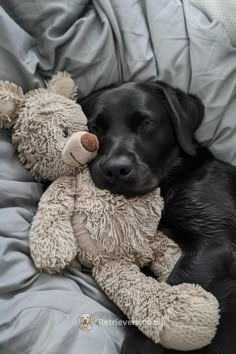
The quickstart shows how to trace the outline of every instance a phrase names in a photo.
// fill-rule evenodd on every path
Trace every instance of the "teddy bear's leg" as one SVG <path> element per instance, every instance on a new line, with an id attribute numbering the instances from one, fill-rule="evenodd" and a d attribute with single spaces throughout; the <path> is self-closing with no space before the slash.
<path id="1" fill-rule="evenodd" d="M 38 210 L 33 220 L 30 232 L 30 247 L 31 255 L 37 268 L 50 273 L 60 271 L 73 260 L 77 253 L 77 243 L 72 229 L 71 220 L 74 209 L 75 181 L 74 177 L 62 177 L 51 184 L 42 197 L 39 204 Z"/>
<path id="2" fill-rule="evenodd" d="M 125 260 L 118 261 L 109 261 L 100 266 L 93 269 L 94 276 L 100 286 L 106 293 L 141 331 L 155 342 L 163 345 L 164 347 L 177 350 L 194 350 L 205 346 L 209 344 L 215 335 L 219 319 L 219 313 L 218 302 L 214 296 L 206 291 L 201 287 L 190 284 L 183 284 L 172 287 L 166 283 L 162 282 L 160 283 L 153 278 L 144 276 L 136 265 L 132 264 Z"/>
<path id="3" fill-rule="evenodd" d="M 173 269 L 175 265 L 181 256 L 181 251 L 177 244 L 160 231 L 158 231 L 156 235 L 155 247 L 153 260 L 150 265 L 150 267 L 153 272 L 157 277 L 159 281 L 166 281 L 168 277 Z"/>

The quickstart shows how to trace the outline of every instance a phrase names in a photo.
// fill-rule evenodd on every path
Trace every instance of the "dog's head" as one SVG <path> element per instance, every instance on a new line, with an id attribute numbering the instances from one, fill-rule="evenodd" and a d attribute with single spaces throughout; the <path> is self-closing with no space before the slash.
<path id="1" fill-rule="evenodd" d="M 92 325 L 94 321 L 93 316 L 89 314 L 83 314 L 79 316 L 79 325 L 80 329 L 82 329 L 84 331 L 89 331 L 92 327 Z"/>
<path id="2" fill-rule="evenodd" d="M 90 165 L 93 180 L 98 187 L 108 189 L 115 193 L 120 193 L 127 196 L 131 196 L 145 193 L 157 187 L 170 168 L 176 164 L 179 156 L 183 154 L 195 155 L 195 145 L 193 139 L 193 134 L 203 118 L 204 110 L 200 100 L 194 96 L 185 94 L 181 90 L 173 88 L 162 82 L 146 82 L 144 83 L 126 83 L 96 92 L 83 100 L 81 104 L 87 117 L 90 131 L 98 136 L 100 147 L 97 157 Z"/>

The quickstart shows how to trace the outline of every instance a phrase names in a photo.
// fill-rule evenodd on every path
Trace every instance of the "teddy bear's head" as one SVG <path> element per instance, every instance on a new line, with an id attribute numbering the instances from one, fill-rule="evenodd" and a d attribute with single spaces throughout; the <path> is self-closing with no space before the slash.
<path id="1" fill-rule="evenodd" d="M 33 90 L 24 95 L 22 89 L 11 83 L 7 82 L 0 82 L 0 127 L 10 129 L 12 133 L 12 141 L 18 151 L 20 160 L 31 173 L 38 179 L 43 178 L 52 181 L 61 176 L 67 176 L 74 175 L 83 168 L 83 166 L 96 156 L 98 145 L 97 137 L 87 132 L 87 120 L 81 108 L 76 102 L 76 85 L 68 73 L 57 73 L 47 85 L 47 88 Z"/>

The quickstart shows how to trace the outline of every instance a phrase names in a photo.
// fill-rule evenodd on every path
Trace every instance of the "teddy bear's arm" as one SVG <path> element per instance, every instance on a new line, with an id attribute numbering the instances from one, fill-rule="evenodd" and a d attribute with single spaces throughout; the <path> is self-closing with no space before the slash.
<path id="1" fill-rule="evenodd" d="M 61 177 L 52 183 L 43 195 L 39 203 L 38 210 L 33 220 L 29 236 L 30 238 L 30 247 L 31 255 L 36 266 L 39 270 L 51 273 L 60 271 L 73 260 L 77 252 L 77 244 L 74 235 L 71 222 L 72 216 L 73 215 L 76 189 L 76 181 L 75 177 Z"/>
<path id="2" fill-rule="evenodd" d="M 158 278 L 159 281 L 166 281 L 167 279 L 181 255 L 181 251 L 177 244 L 160 231 L 158 230 L 156 234 L 156 238 L 154 254 L 153 259 L 150 265 L 150 267 L 153 272 Z"/>
<path id="3" fill-rule="evenodd" d="M 93 268 L 93 275 L 100 286 L 114 303 L 126 314 L 129 320 L 141 330 L 141 331 L 155 342 L 161 344 L 165 347 L 177 350 L 192 350 L 200 348 L 210 343 L 212 339 L 215 335 L 219 319 L 219 309 L 217 299 L 212 295 L 199 286 L 191 284 L 182 284 L 175 286 L 171 286 L 164 282 L 159 282 L 152 277 L 148 277 L 141 273 L 139 267 L 125 259 L 109 260 Z"/>

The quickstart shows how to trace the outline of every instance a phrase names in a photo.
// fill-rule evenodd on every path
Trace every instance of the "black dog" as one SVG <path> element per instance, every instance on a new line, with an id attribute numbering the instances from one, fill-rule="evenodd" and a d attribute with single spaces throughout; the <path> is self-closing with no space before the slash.
<path id="1" fill-rule="evenodd" d="M 91 164 L 91 173 L 94 181 L 98 187 L 108 189 L 114 193 L 120 193 L 129 197 L 142 194 L 160 185 L 165 202 L 165 207 L 160 228 L 182 248 L 183 255 L 167 281 L 171 284 L 178 284 L 184 282 L 198 283 L 218 297 L 221 309 L 221 319 L 216 337 L 208 347 L 190 353 L 219 354 L 236 354 L 236 259 L 235 255 L 236 245 L 236 169 L 213 158 L 208 151 L 197 146 L 193 140 L 193 133 L 202 121 L 204 110 L 200 101 L 192 95 L 188 95 L 161 82 L 124 83 L 97 92 L 82 100 L 82 107 L 89 120 L 89 129 L 99 137 L 100 149 L 97 157 Z M 137 331 L 133 330 L 123 343 L 122 354 L 178 353 L 154 344 Z"/>

